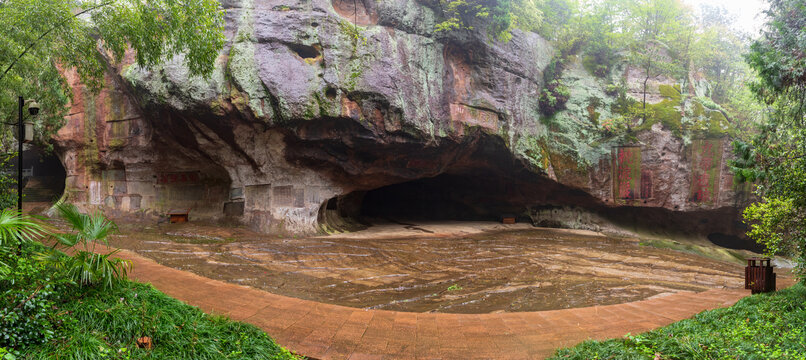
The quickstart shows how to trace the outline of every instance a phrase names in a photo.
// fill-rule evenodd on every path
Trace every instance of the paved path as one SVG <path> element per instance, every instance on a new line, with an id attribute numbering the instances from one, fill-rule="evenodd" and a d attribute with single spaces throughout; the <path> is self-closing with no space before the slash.
<path id="1" fill-rule="evenodd" d="M 413 313 L 350 308 L 287 297 L 252 288 L 210 279 L 164 266 L 129 251 L 120 251 L 120 257 L 134 261 L 134 269 L 130 276 L 137 281 L 148 282 L 169 295 L 210 313 L 224 314 L 236 320 L 251 323 L 263 329 L 280 344 L 292 351 L 316 359 L 540 359 L 550 356 L 555 349 L 572 345 L 588 339 L 602 339 L 620 337 L 628 333 L 639 333 L 690 317 L 704 310 L 730 306 L 750 291 L 716 289 L 698 293 L 686 292 L 624 304 L 549 311 L 491 314 Z"/>

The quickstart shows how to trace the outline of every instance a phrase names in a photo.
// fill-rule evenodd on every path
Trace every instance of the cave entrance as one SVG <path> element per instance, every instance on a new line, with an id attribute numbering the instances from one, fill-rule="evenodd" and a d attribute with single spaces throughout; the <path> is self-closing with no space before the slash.
<path id="1" fill-rule="evenodd" d="M 491 171 L 474 171 L 470 173 L 458 174 L 443 174 L 435 177 L 422 179 L 391 185 L 368 191 L 363 196 L 360 209 L 361 218 L 371 222 L 377 220 L 406 221 L 499 221 L 504 214 L 525 214 L 526 207 L 518 201 L 517 183 Z M 524 215 L 521 221 L 527 220 Z"/>
<path id="2" fill-rule="evenodd" d="M 60 199 L 64 192 L 66 180 L 66 171 L 60 160 L 55 154 L 46 152 L 38 148 L 34 147 L 23 151 L 23 209 L 28 212 L 40 212 L 46 210 L 54 203 Z M 17 174 L 17 157 L 9 161 L 9 167 L 5 171 L 12 174 L 15 181 Z M 16 187 L 16 180 L 12 186 Z"/>
<path id="3" fill-rule="evenodd" d="M 322 202 L 318 221 L 324 230 L 351 230 L 357 227 L 387 222 L 416 223 L 447 221 L 501 221 L 504 215 L 514 216 L 517 222 L 531 223 L 531 207 L 541 204 L 551 205 L 574 204 L 580 206 L 592 206 L 596 200 L 583 191 L 570 188 L 539 174 L 511 155 L 505 144 L 496 138 L 481 137 L 460 152 L 448 146 L 437 151 L 416 157 L 405 156 L 405 166 L 385 167 L 371 176 L 353 177 L 343 173 L 344 178 L 361 189 Z M 451 159 L 442 163 L 447 167 L 437 175 L 425 175 L 421 169 L 431 172 L 440 167 L 440 156 Z M 377 154 L 367 154 L 368 159 L 377 159 Z M 417 178 L 401 179 L 413 175 L 423 175 Z M 412 153 L 404 148 L 399 153 Z"/>
<path id="4" fill-rule="evenodd" d="M 348 194 L 330 199 L 321 205 L 319 222 L 331 228 L 341 230 L 354 230 L 374 224 L 393 222 L 407 224 L 446 221 L 500 221 L 503 215 L 515 216 L 518 222 L 530 222 L 527 204 L 521 192 L 522 188 L 518 182 L 500 173 L 489 170 L 476 170 L 463 173 L 451 173 L 389 185 L 366 191 L 355 191 Z"/>

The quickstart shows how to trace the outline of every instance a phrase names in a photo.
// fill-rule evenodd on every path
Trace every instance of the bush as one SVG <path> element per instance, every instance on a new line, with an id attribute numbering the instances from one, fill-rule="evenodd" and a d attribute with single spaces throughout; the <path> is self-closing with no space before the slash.
<path id="1" fill-rule="evenodd" d="M 612 118 L 605 119 L 600 122 L 601 131 L 606 135 L 618 135 L 623 134 L 629 130 L 630 121 L 626 119 L 622 116 L 617 115 Z"/>
<path id="2" fill-rule="evenodd" d="M 543 90 L 539 98 L 539 107 L 541 112 L 545 115 L 551 115 L 565 108 L 565 105 L 570 97 L 570 91 L 566 85 L 560 80 L 554 80 L 547 85 Z"/>
<path id="3" fill-rule="evenodd" d="M 2 306 L 0 310 L 0 346 L 6 346 L 14 348 L 43 343 L 51 339 L 55 335 L 51 318 L 52 310 L 55 306 L 56 295 L 52 284 L 44 284 L 42 288 L 32 290 L 8 290 L 0 294 Z"/>
<path id="4" fill-rule="evenodd" d="M 744 211 L 745 222 L 750 223 L 750 230 L 747 235 L 765 247 L 767 256 L 781 255 L 790 257 L 795 260 L 795 273 L 802 280 L 806 280 L 806 239 L 802 236 L 791 236 L 793 229 L 797 229 L 803 221 L 803 215 L 793 199 L 784 197 L 762 197 L 761 201 L 756 202 L 747 207 Z"/>
<path id="5" fill-rule="evenodd" d="M 610 83 L 611 84 L 607 84 L 604 91 L 607 95 L 621 98 L 622 97 L 626 97 L 627 86 L 623 83 L 616 84 Z"/>
<path id="6" fill-rule="evenodd" d="M 59 323 L 56 304 L 60 301 L 62 295 L 69 293 L 72 282 L 39 262 L 32 260 L 33 254 L 44 249 L 40 244 L 30 243 L 22 246 L 19 254 L 7 251 L 0 259 L 8 265 L 8 269 L 0 279 L 0 305 L 0 347 L 18 348 L 43 343 L 53 338 L 55 334 L 53 325 Z"/>
<path id="7" fill-rule="evenodd" d="M 612 49 L 604 39 L 598 40 L 592 40 L 590 39 L 585 42 L 585 52 L 587 55 L 583 60 L 583 66 L 594 75 L 601 78 L 607 77 L 611 70 L 618 60 L 618 56 L 613 48 Z"/>

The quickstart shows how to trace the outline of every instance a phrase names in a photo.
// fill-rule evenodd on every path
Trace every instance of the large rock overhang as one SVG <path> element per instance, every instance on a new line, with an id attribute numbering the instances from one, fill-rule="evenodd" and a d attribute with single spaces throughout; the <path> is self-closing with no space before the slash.
<path id="1" fill-rule="evenodd" d="M 413 188 L 430 189 L 420 195 L 446 194 L 446 217 L 493 220 L 502 213 L 511 212 L 545 225 L 599 228 L 606 221 L 641 222 L 639 214 L 654 214 L 646 219 L 680 218 L 675 224 L 694 231 L 738 234 L 737 211 L 746 200 L 746 192 L 734 186 L 726 164 L 730 149 L 725 138 L 700 139 L 687 143 L 659 125 L 636 134 L 637 141 L 627 146 L 599 148 L 591 163 L 581 165 L 570 155 L 548 151 L 545 142 L 563 141 L 539 116 L 536 98 L 542 86 L 542 71 L 554 53 L 549 44 L 538 36 L 517 31 L 509 44 L 492 41 L 484 34 L 433 35 L 434 11 L 413 2 L 361 2 L 358 28 L 344 13 L 347 5 L 315 0 L 307 7 L 277 7 L 263 1 L 228 2 L 227 35 L 230 40 L 211 79 L 190 78 L 179 57 L 159 69 L 147 71 L 134 66 L 121 66 L 107 76 L 107 88 L 98 96 L 87 93 L 72 75 L 74 111 L 56 141 L 68 172 L 67 192 L 71 201 L 122 215 L 148 213 L 157 215 L 174 208 L 189 208 L 193 219 L 234 220 L 267 232 L 312 233 L 348 222 L 342 218 L 366 215 L 365 199 L 375 215 L 383 215 L 383 198 L 396 191 L 416 198 Z"/>

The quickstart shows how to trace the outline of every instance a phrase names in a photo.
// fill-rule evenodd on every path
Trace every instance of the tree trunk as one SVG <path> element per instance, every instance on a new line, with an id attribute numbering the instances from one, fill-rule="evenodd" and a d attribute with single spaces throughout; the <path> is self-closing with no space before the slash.
<path id="1" fill-rule="evenodd" d="M 649 58 L 645 69 L 646 71 L 646 75 L 645 79 L 643 83 L 643 98 L 642 105 L 643 111 L 642 116 L 642 120 L 646 121 L 646 106 L 647 88 L 648 80 L 650 79 L 651 75 L 651 65 L 652 63 L 651 58 Z"/>

